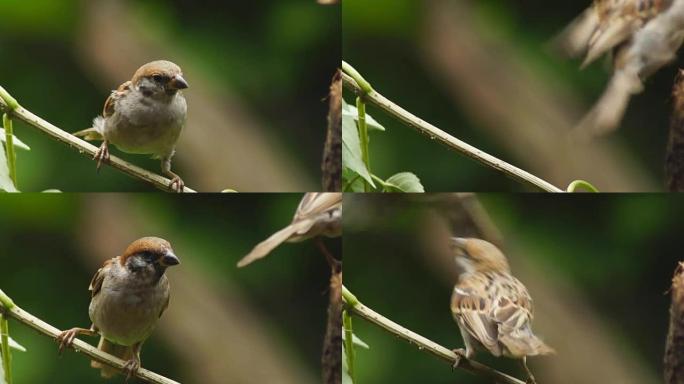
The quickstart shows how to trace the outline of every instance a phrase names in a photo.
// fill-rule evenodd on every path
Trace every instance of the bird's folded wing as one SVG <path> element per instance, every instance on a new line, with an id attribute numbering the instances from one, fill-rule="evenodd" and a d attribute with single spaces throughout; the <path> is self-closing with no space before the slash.
<path id="1" fill-rule="evenodd" d="M 497 339 L 497 326 L 490 317 L 488 313 L 490 308 L 489 302 L 485 288 L 484 282 L 476 279 L 470 279 L 467 284 L 460 284 L 456 286 L 452 295 L 451 304 L 451 310 L 455 317 L 459 322 L 467 331 L 471 335 L 493 354 L 497 356 L 501 354 Z"/>
<path id="2" fill-rule="evenodd" d="M 117 259 L 110 259 L 105 262 L 103 266 L 97 270 L 90 282 L 89 289 L 91 292 L 91 297 L 95 296 L 100 292 L 105 276 L 105 271 L 109 268 L 111 263 Z"/>
<path id="3" fill-rule="evenodd" d="M 275 233 L 265 240 L 255 246 L 252 251 L 240 260 L 237 265 L 239 267 L 243 267 L 253 262 L 254 261 L 264 257 L 276 247 L 288 239 L 295 234 L 308 231 L 314 224 L 316 220 L 306 220 L 306 219 L 295 222 Z"/>

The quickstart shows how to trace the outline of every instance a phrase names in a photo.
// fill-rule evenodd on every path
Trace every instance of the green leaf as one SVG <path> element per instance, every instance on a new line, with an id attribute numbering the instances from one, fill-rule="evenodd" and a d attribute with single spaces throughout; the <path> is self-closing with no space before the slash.
<path id="1" fill-rule="evenodd" d="M 355 106 L 347 104 L 343 98 L 342 103 L 342 112 L 343 120 L 345 117 L 352 118 L 358 124 L 358 110 Z M 366 124 L 370 130 L 385 131 L 385 128 L 370 115 L 366 112 Z"/>
<path id="2" fill-rule="evenodd" d="M 347 168 L 343 168 L 342 178 L 343 180 L 343 186 L 342 191 L 345 192 L 361 192 L 359 193 L 365 192 L 363 180 L 356 172 L 354 172 Z"/>
<path id="3" fill-rule="evenodd" d="M 4 145 L 0 145 L 0 191 L 9 192 L 18 192 L 10 176 Z"/>
<path id="4" fill-rule="evenodd" d="M 13 135 L 13 143 L 16 148 L 24 150 L 29 151 L 31 150 L 29 146 L 16 137 L 16 135 Z M 0 128 L 0 140 L 2 143 L 6 143 L 6 134 L 4 128 Z"/>
<path id="5" fill-rule="evenodd" d="M 15 340 L 10 337 L 9 338 L 9 347 L 22 352 L 26 352 L 26 348 L 21 345 L 15 341 Z"/>
<path id="6" fill-rule="evenodd" d="M 599 190 L 589 182 L 582 180 L 575 180 L 568 186 L 567 191 L 568 192 L 572 193 L 576 192 L 580 189 L 584 189 L 585 191 L 595 193 L 599 193 Z"/>
<path id="7" fill-rule="evenodd" d="M 364 179 L 374 188 L 375 187 L 370 174 L 365 164 L 362 159 L 361 152 L 361 147 L 357 127 L 354 119 L 343 116 L 342 122 L 343 144 L 342 156 L 343 168 L 347 168 L 361 176 Z"/>
<path id="8" fill-rule="evenodd" d="M 418 177 L 414 174 L 410 172 L 402 172 L 392 176 L 386 180 L 384 188 L 386 192 L 420 193 L 425 192 L 424 188 L 421 183 Z"/>

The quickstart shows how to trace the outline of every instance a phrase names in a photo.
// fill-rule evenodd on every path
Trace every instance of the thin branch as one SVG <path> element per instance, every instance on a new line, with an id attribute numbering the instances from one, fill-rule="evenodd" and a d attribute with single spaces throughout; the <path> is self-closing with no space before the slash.
<path id="1" fill-rule="evenodd" d="M 458 139 L 441 130 L 435 126 L 417 117 L 373 90 L 366 94 L 353 78 L 344 72 L 342 76 L 344 86 L 353 91 L 367 101 L 378 107 L 410 127 L 460 153 L 486 166 L 503 173 L 515 180 L 535 187 L 548 192 L 563 192 L 563 190 L 540 178 L 528 172 L 516 167 Z"/>
<path id="2" fill-rule="evenodd" d="M 367 321 L 372 323 L 390 333 L 409 342 L 409 343 L 417 346 L 419 350 L 433 354 L 435 356 L 452 364 L 459 358 L 454 352 L 420 335 L 397 324 L 362 304 L 344 285 L 342 296 L 347 306 L 353 313 Z M 524 382 L 471 359 L 460 357 L 460 362 L 457 367 L 479 376 L 484 376 L 500 383 L 509 384 L 526 384 Z"/>
<path id="3" fill-rule="evenodd" d="M 52 138 L 77 150 L 82 154 L 92 159 L 97 151 L 97 147 L 61 129 L 37 116 L 19 105 L 1 86 L 0 88 L 0 110 L 17 119 L 44 132 Z M 110 156 L 110 160 L 107 164 L 115 168 L 132 177 L 148 183 L 157 188 L 169 192 L 175 192 L 170 186 L 171 180 L 157 174 L 151 172 L 127 162 L 115 156 Z M 182 192 L 197 192 L 186 186 L 185 186 Z"/>
<path id="4" fill-rule="evenodd" d="M 13 303 L 11 299 L 0 289 L 0 310 L 6 315 L 14 318 L 21 323 L 39 332 L 52 338 L 56 338 L 61 332 L 60 330 L 25 311 Z M 118 369 L 123 369 L 126 362 L 123 360 L 102 351 L 85 342 L 75 338 L 70 348 L 87 356 L 94 360 Z M 181 384 L 179 383 L 141 367 L 135 372 L 135 376 L 150 383 L 161 384 Z"/>

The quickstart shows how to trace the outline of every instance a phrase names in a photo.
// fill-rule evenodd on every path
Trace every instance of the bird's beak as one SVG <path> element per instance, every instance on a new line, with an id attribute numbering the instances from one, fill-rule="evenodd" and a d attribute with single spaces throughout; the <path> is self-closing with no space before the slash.
<path id="1" fill-rule="evenodd" d="M 186 80 L 179 74 L 178 75 L 174 75 L 169 83 L 169 86 L 173 89 L 177 90 L 184 89 L 188 88 L 189 86 Z"/>
<path id="2" fill-rule="evenodd" d="M 167 251 L 165 255 L 161 258 L 159 263 L 163 266 L 166 267 L 172 266 L 180 264 L 180 260 L 178 258 L 171 250 Z"/>

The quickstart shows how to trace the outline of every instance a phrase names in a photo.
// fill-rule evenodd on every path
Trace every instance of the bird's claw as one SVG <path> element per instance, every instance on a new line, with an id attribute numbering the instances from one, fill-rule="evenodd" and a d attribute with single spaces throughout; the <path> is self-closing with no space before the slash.
<path id="1" fill-rule="evenodd" d="M 104 162 L 108 163 L 110 160 L 110 156 L 107 143 L 106 141 L 101 144 L 101 145 L 94 155 L 93 160 L 97 160 L 97 169 L 98 173 L 101 166 L 103 162 Z"/>
<path id="2" fill-rule="evenodd" d="M 452 351 L 456 356 L 454 363 L 452 366 L 452 370 L 454 370 L 459 367 L 460 364 L 463 358 L 467 358 L 466 356 L 466 352 L 463 348 L 459 348 L 457 349 L 453 349 Z"/>
<path id="3" fill-rule="evenodd" d="M 184 188 L 184 183 L 182 179 L 177 175 L 174 175 L 171 180 L 169 184 L 169 188 L 175 192 L 180 193 L 182 193 Z"/>
<path id="4" fill-rule="evenodd" d="M 60 356 L 64 349 L 70 347 L 72 344 L 74 339 L 78 332 L 75 328 L 61 332 L 56 338 L 56 340 L 59 344 L 59 348 L 58 352 Z"/>
<path id="5" fill-rule="evenodd" d="M 128 381 L 136 372 L 140 366 L 140 361 L 134 358 L 127 361 L 124 366 L 122 370 L 126 373 L 126 377 L 125 382 L 129 382 Z"/>

